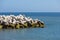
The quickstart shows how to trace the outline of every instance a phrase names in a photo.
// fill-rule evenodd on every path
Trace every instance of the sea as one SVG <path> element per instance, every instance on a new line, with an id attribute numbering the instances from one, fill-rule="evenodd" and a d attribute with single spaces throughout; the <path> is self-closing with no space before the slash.
<path id="1" fill-rule="evenodd" d="M 0 29 L 0 40 L 60 40 L 60 12 L 1 12 L 0 15 L 12 15 L 10 14 L 15 15 L 19 15 L 20 14 L 24 15 L 28 17 L 30 17 L 34 19 L 38 18 L 38 19 L 43 21 L 45 25 L 44 24 L 44 28 L 30 28 L 16 29 Z"/>

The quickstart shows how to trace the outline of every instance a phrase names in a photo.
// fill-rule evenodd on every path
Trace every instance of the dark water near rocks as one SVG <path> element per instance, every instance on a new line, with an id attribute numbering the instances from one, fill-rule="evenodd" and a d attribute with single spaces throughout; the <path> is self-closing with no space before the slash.
<path id="1" fill-rule="evenodd" d="M 34 14 L 30 14 L 26 13 L 25 15 L 32 17 L 33 19 L 37 18 L 43 21 L 44 21 L 45 25 L 45 28 L 31 28 L 17 29 L 1 29 L 0 32 L 0 40 L 60 40 L 60 17 L 59 14 L 60 16 L 59 12 L 58 14 L 52 14 L 54 13 L 48 14 L 44 14 L 46 15 L 40 14 L 35 15 L 37 14 L 32 15 Z M 42 16 L 39 16 L 40 15 Z M 48 16 L 49 15 L 51 16 Z"/>

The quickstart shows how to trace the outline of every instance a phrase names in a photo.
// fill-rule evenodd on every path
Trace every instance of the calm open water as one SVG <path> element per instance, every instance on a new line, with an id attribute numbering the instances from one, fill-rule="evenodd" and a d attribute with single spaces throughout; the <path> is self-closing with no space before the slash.
<path id="1" fill-rule="evenodd" d="M 30 17 L 32 17 L 34 20 L 36 18 L 40 19 L 41 20 L 44 21 L 45 24 L 45 28 L 4 29 L 0 30 L 0 40 L 60 40 L 60 16 L 58 16 L 58 13 L 57 16 L 55 14 L 54 15 L 51 13 L 50 16 L 46 16 L 47 14 L 45 14 L 45 16 L 43 15 L 43 16 L 38 16 L 38 15 L 40 15 L 40 14 L 37 14 L 37 17 L 36 14 L 34 14 L 35 16 L 31 16 L 32 14 L 27 14 L 30 15 Z M 26 15 L 26 14 L 25 15 Z M 49 15 L 49 14 L 48 14 Z M 52 15 L 52 16 L 51 16 Z M 55 15 L 55 16 L 54 16 Z M 58 16 L 58 17 L 57 16 Z"/>

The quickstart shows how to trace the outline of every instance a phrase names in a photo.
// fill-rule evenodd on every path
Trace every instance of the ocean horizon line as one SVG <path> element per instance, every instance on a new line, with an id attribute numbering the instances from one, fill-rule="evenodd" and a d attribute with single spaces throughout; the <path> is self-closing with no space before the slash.
<path id="1" fill-rule="evenodd" d="M 49 16 L 56 17 L 54 16 L 59 17 L 60 17 L 60 12 L 0 12 L 0 15 L 16 15 L 23 14 L 29 16 Z"/>

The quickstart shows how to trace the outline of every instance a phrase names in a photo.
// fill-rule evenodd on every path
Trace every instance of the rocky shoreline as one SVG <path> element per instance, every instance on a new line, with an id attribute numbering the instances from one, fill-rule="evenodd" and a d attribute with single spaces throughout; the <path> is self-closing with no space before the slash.
<path id="1" fill-rule="evenodd" d="M 14 15 L 0 15 L 0 29 L 7 29 L 12 28 L 13 29 L 26 28 L 32 28 L 30 27 L 35 28 L 40 28 L 38 27 L 43 28 L 44 28 L 44 22 L 37 19 L 33 19 L 29 17 L 27 17 L 24 15 L 20 15 L 22 14 L 16 16 Z"/>

